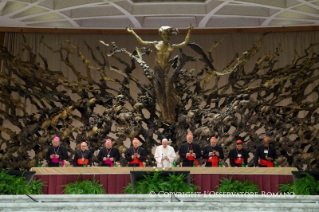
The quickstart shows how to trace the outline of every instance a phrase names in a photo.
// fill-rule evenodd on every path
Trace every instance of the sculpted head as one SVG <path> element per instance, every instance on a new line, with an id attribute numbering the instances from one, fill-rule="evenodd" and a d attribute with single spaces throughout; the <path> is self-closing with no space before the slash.
<path id="1" fill-rule="evenodd" d="M 179 33 L 177 29 L 169 26 L 162 26 L 159 30 L 159 34 L 162 38 L 164 41 L 168 39 L 170 39 L 168 38 L 172 35 L 177 35 Z"/>

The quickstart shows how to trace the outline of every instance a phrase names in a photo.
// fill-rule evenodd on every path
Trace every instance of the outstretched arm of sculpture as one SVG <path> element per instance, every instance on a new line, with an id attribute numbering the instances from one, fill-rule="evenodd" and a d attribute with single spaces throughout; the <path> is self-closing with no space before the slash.
<path id="1" fill-rule="evenodd" d="M 138 42 L 144 45 L 150 45 L 158 42 L 155 41 L 153 42 L 147 41 L 143 41 L 134 31 L 131 27 L 128 27 L 126 28 L 128 32 L 134 35 Z"/>
<path id="2" fill-rule="evenodd" d="M 193 25 L 190 24 L 189 29 L 188 27 L 188 32 L 186 36 L 185 41 L 179 44 L 173 44 L 172 46 L 175 48 L 181 48 L 185 46 L 186 44 L 187 46 L 188 41 L 189 41 L 192 29 L 194 28 Z"/>

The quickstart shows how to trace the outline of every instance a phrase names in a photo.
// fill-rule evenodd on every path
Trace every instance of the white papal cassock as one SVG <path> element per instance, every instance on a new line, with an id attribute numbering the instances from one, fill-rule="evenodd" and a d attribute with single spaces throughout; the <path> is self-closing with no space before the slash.
<path id="1" fill-rule="evenodd" d="M 168 167 L 172 167 L 173 162 L 176 157 L 175 151 L 174 148 L 168 145 L 167 146 L 165 149 L 163 146 L 164 145 L 161 145 L 157 147 L 155 153 L 155 158 L 157 163 L 157 167 L 163 167 L 161 166 Z M 165 155 L 169 160 L 170 161 L 164 160 L 163 163 L 162 165 L 161 159 L 164 158 L 165 158 Z"/>

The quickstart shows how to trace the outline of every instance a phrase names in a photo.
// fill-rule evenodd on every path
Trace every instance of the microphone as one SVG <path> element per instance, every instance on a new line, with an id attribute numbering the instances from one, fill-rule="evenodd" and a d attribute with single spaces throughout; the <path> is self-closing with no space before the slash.
<path id="1" fill-rule="evenodd" d="M 133 145 L 132 149 L 133 147 L 132 152 L 134 155 L 134 146 Z M 135 164 L 133 164 L 133 172 L 134 170 Z"/>
<path id="2" fill-rule="evenodd" d="M 163 159 L 162 162 L 162 169 L 164 167 L 163 163 Z M 163 152 L 162 154 L 162 160 L 163 158 Z"/>

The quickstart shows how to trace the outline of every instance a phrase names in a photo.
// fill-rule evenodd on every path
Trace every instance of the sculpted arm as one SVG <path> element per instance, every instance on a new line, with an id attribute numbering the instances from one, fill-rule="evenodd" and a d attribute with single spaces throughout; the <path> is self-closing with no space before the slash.
<path id="1" fill-rule="evenodd" d="M 188 29 L 188 32 L 186 36 L 185 41 L 179 44 L 173 44 L 172 46 L 175 48 L 181 48 L 185 46 L 185 44 L 186 46 L 190 38 L 191 32 L 194 27 L 191 25 L 190 25 Z"/>
<path id="2" fill-rule="evenodd" d="M 126 28 L 128 32 L 134 35 L 138 42 L 144 45 L 151 45 L 157 43 L 156 41 L 152 42 L 148 41 L 143 41 L 134 31 L 131 27 L 128 27 Z"/>

